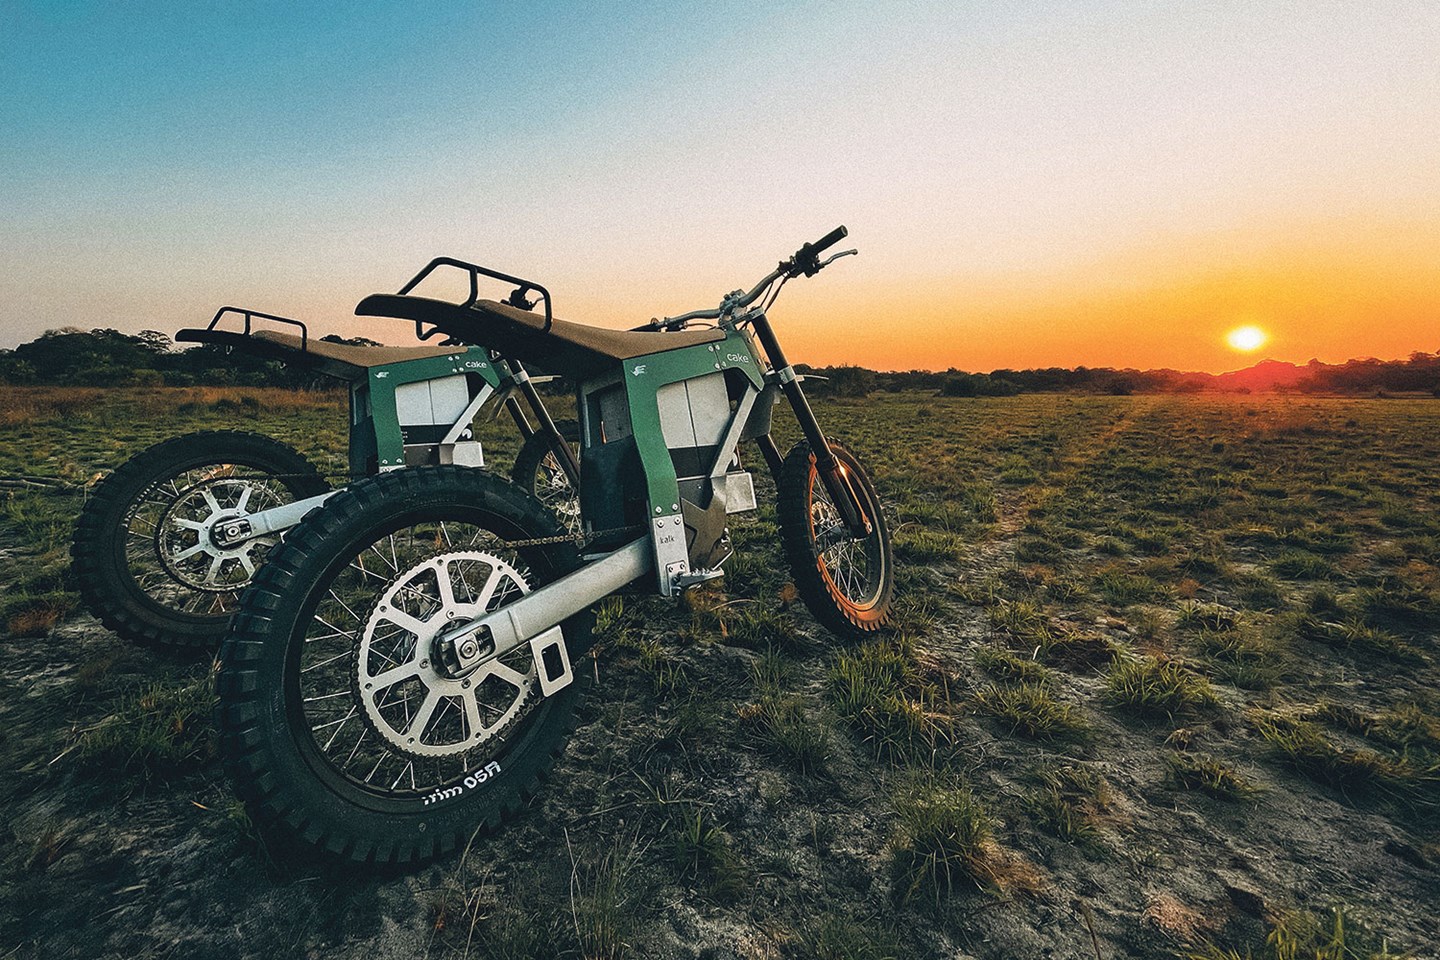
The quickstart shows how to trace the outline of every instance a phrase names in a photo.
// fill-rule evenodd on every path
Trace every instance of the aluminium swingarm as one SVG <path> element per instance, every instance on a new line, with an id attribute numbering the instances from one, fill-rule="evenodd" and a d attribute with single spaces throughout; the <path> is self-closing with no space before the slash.
<path id="1" fill-rule="evenodd" d="M 434 654 L 453 676 L 461 676 L 527 642 L 540 637 L 580 611 L 652 571 L 654 561 L 648 534 L 491 613 L 462 624 L 437 636 L 434 643 Z"/>
<path id="2" fill-rule="evenodd" d="M 229 549 L 247 541 L 276 532 L 284 532 L 297 525 L 311 510 L 318 507 L 338 491 L 333 491 L 226 520 L 222 520 L 214 525 L 210 536 L 218 546 Z"/>

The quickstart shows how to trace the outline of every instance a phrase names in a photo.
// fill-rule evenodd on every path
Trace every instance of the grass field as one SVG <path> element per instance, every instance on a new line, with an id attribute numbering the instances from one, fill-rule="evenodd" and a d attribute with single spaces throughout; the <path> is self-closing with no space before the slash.
<path id="1" fill-rule="evenodd" d="M 612 598 L 600 607 L 593 687 L 571 747 L 546 790 L 514 826 L 474 841 L 465 856 L 406 876 L 364 877 L 265 849 L 220 777 L 209 733 L 209 663 L 129 648 L 77 608 L 65 552 L 82 493 L 13 484 L 0 490 L 0 765 L 6 830 L 0 834 L 0 956 L 443 957 L 1321 957 L 1440 956 L 1440 482 L 1440 401 L 1148 396 L 945 399 L 915 393 L 818 402 L 821 423 L 868 462 L 890 515 L 902 588 L 894 631 L 865 644 L 837 644 L 790 598 L 767 477 L 758 514 L 735 525 L 738 550 L 723 588 L 672 602 Z M 154 441 L 196 428 L 251 428 L 294 444 L 329 472 L 343 472 L 343 396 L 246 390 L 75 391 L 0 391 L 0 476 L 50 477 L 79 486 Z M 501 422 L 482 430 L 492 462 L 508 471 L 514 431 Z M 776 414 L 782 450 L 794 428 Z"/>

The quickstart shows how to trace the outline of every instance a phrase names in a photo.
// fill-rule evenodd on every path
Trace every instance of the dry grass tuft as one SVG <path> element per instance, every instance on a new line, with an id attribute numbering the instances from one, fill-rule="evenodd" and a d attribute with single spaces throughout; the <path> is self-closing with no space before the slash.
<path id="1" fill-rule="evenodd" d="M 1058 699 L 1049 686 L 1036 682 L 1024 682 L 1017 685 L 989 684 L 976 693 L 976 702 L 979 710 L 1001 721 L 1011 731 L 1032 739 L 1049 740 L 1075 736 L 1086 730 L 1086 724 L 1073 706 Z"/>
<path id="2" fill-rule="evenodd" d="M 1258 790 L 1250 781 L 1216 758 L 1206 755 L 1181 752 L 1168 759 L 1171 780 L 1181 789 L 1195 789 L 1218 799 L 1231 800 L 1243 799 L 1254 795 Z"/>
<path id="3" fill-rule="evenodd" d="M 43 601 L 27 607 L 9 617 L 5 624 L 7 634 L 13 638 L 46 636 L 74 605 L 65 601 Z"/>
<path id="4" fill-rule="evenodd" d="M 1184 943 L 1195 943 L 1203 931 L 1213 930 L 1216 924 L 1194 908 L 1188 906 L 1167 891 L 1149 895 L 1143 915 L 1143 921 L 1175 940 Z"/>
<path id="5" fill-rule="evenodd" d="M 1206 679 L 1175 663 L 1147 657 L 1116 659 L 1107 677 L 1106 701 L 1114 706 L 1143 717 L 1173 716 L 1181 711 L 1216 702 L 1214 693 Z"/>

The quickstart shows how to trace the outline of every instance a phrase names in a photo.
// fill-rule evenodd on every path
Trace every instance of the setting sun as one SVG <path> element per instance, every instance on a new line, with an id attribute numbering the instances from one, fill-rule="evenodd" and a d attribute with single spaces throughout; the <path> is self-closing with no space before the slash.
<path id="1" fill-rule="evenodd" d="M 1261 328 L 1251 325 L 1246 325 L 1231 330 L 1226 336 L 1226 342 L 1232 349 L 1243 352 L 1252 352 L 1263 346 L 1269 339 L 1269 335 Z"/>

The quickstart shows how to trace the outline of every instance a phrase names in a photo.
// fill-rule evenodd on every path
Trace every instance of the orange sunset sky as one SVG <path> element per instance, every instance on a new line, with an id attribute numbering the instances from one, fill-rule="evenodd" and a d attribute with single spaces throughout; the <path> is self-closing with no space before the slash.
<path id="1" fill-rule="evenodd" d="M 333 5 L 7 4 L 0 8 L 0 328 L 0 349 L 64 325 L 173 332 L 233 303 L 310 320 L 313 329 L 404 343 L 407 328 L 350 315 L 362 295 L 395 288 L 437 254 L 478 261 L 547 284 L 560 317 L 616 327 L 716 303 L 725 292 L 751 283 L 797 246 L 843 222 L 860 253 L 814 279 L 792 282 L 771 314 L 793 361 L 893 369 L 1092 365 L 1227 371 L 1269 356 L 1298 362 L 1440 350 L 1440 5 L 1427 0 L 1151 3 L 839 2 L 569 5 L 468 3 Z M 1266 341 L 1250 353 L 1227 346 L 1226 334 L 1253 325 Z"/>

